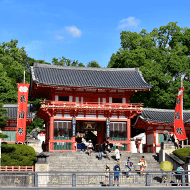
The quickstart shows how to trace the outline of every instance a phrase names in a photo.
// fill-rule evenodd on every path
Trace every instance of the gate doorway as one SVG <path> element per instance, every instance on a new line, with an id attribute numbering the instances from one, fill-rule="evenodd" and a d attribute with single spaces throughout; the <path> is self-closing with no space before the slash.
<path id="1" fill-rule="evenodd" d="M 92 141 L 94 148 L 96 151 L 98 135 L 100 135 L 102 127 L 101 129 L 101 122 L 87 121 L 77 121 L 76 132 L 76 141 L 78 145 L 78 148 L 80 148 L 81 140 L 82 142 L 82 137 L 88 142 L 90 140 Z"/>

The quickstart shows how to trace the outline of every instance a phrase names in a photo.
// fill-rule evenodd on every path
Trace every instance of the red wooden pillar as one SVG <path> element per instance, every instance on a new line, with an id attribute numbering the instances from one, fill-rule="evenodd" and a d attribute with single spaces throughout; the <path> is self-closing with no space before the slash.
<path id="1" fill-rule="evenodd" d="M 52 151 L 53 149 L 53 145 L 52 141 L 54 140 L 54 120 L 53 116 L 50 116 L 50 122 L 49 126 L 50 132 L 49 130 L 50 134 L 49 132 L 50 135 L 49 146 L 49 151 Z"/>
<path id="2" fill-rule="evenodd" d="M 154 133 L 153 131 L 154 137 L 153 149 L 153 153 L 156 153 L 156 135 L 155 126 L 154 129 Z"/>
<path id="3" fill-rule="evenodd" d="M 72 115 L 75 116 L 75 117 L 72 118 L 72 148 L 71 148 L 74 152 L 75 148 L 76 138 L 76 114 L 76 113 Z"/>
<path id="4" fill-rule="evenodd" d="M 102 143 L 103 143 L 104 139 L 104 122 L 101 122 L 101 131 L 98 131 L 97 134 L 97 144 Z"/>
<path id="5" fill-rule="evenodd" d="M 131 139 L 130 141 L 131 137 L 131 119 L 129 118 L 127 118 L 127 151 L 131 152 Z"/>
<path id="6" fill-rule="evenodd" d="M 147 129 L 146 132 L 146 154 L 148 152 L 147 139 Z"/>
<path id="7" fill-rule="evenodd" d="M 76 151 L 76 146 L 78 146 L 76 145 L 76 137 L 75 137 L 74 136 L 72 137 L 72 151 Z M 75 146 L 76 145 L 76 146 Z"/>

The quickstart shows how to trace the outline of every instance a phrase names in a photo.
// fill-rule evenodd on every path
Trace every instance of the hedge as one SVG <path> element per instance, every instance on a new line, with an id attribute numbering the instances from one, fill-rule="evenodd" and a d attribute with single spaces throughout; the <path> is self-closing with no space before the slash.
<path id="1" fill-rule="evenodd" d="M 18 144 L 2 144 L 1 151 L 2 149 L 1 161 L 1 165 L 4 166 L 33 166 L 34 164 L 37 160 L 36 156 L 35 158 L 36 153 L 32 147 L 26 145 Z"/>
<path id="2" fill-rule="evenodd" d="M 187 148 L 183 148 L 173 151 L 172 153 L 181 159 L 186 162 L 185 156 L 186 158 L 190 153 L 190 147 L 185 147 Z"/>

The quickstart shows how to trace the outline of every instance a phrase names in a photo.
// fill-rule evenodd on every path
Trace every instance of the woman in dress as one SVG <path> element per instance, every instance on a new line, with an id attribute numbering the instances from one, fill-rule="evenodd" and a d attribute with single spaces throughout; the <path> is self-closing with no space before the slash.
<path id="1" fill-rule="evenodd" d="M 145 157 L 143 155 L 139 162 L 140 168 L 140 175 L 143 175 L 144 170 L 145 171 L 147 165 L 147 161 L 143 158 Z"/>
<path id="2" fill-rule="evenodd" d="M 116 161 L 118 161 L 120 158 L 120 153 L 118 145 L 115 150 Z"/>

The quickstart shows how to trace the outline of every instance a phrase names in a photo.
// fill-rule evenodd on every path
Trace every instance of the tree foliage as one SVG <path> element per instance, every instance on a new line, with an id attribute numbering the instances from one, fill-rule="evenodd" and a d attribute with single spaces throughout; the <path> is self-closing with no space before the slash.
<path id="1" fill-rule="evenodd" d="M 2 144 L 2 148 L 1 146 L 2 151 L 1 164 L 3 166 L 33 166 L 35 161 L 37 161 L 37 158 L 35 157 L 36 153 L 34 149 L 31 147 L 26 145 L 16 144 L 15 145 L 9 144 Z"/>
<path id="2" fill-rule="evenodd" d="M 87 67 L 94 67 L 101 68 L 101 67 L 97 61 L 93 60 L 91 61 L 87 64 Z"/>
<path id="3" fill-rule="evenodd" d="M 63 55 L 62 58 L 57 59 L 59 58 L 53 58 L 52 60 L 52 64 L 55 65 L 70 66 L 75 66 L 84 67 L 86 66 L 82 64 L 84 63 L 82 63 L 77 60 L 75 61 L 76 60 L 73 61 L 64 57 Z"/>
<path id="4" fill-rule="evenodd" d="M 39 118 L 40 117 L 35 117 L 32 122 L 31 125 L 26 127 L 26 131 L 29 133 L 34 129 L 36 128 L 43 129 L 44 120 Z"/>
<path id="5" fill-rule="evenodd" d="M 7 116 L 2 116 L 7 113 L 7 111 L 4 107 L 3 109 L 3 105 L 4 104 L 0 103 L 0 131 L 6 124 L 6 122 L 9 117 Z M 2 136 L 2 137 L 1 136 L 1 135 L 0 133 L 0 138 L 2 138 L 7 138 Z"/>
<path id="6" fill-rule="evenodd" d="M 190 101 L 189 97 L 190 87 L 190 42 L 190 29 L 186 28 L 181 28 L 174 22 L 169 22 L 166 26 L 162 26 L 158 29 L 154 28 L 149 34 L 144 28 L 140 33 L 127 31 L 122 31 L 120 35 L 121 43 L 121 48 L 114 54 L 112 54 L 108 67 L 119 68 L 128 68 L 139 67 L 142 73 L 144 78 L 147 83 L 151 83 L 153 86 L 150 91 L 142 92 L 138 92 L 131 98 L 130 102 L 143 102 L 145 107 L 165 108 L 170 109 L 174 109 L 178 90 L 181 86 L 181 76 L 185 77 L 184 78 L 183 84 L 185 88 L 184 95 L 184 108 L 189 110 L 190 106 Z"/>

